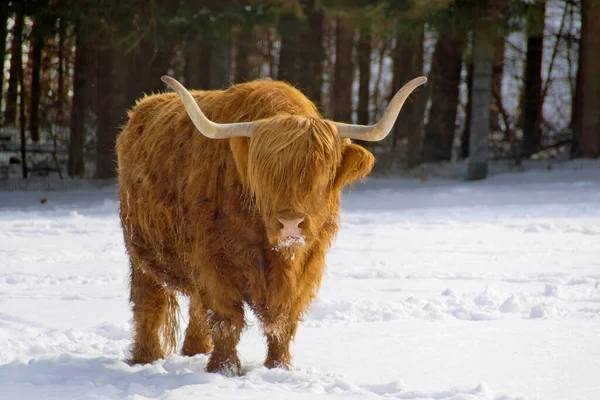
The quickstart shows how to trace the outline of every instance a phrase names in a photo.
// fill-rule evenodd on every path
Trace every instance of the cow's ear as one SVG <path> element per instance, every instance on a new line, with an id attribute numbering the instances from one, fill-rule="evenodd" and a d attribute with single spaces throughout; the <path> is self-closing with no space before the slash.
<path id="1" fill-rule="evenodd" d="M 248 164 L 249 146 L 249 142 L 248 138 L 242 137 L 236 138 L 230 138 L 230 145 L 234 158 L 235 163 L 241 180 L 244 186 L 247 186 L 248 180 Z"/>
<path id="2" fill-rule="evenodd" d="M 353 144 L 348 144 L 344 146 L 342 156 L 342 161 L 337 170 L 333 188 L 339 190 L 343 189 L 346 185 L 351 184 L 366 177 L 371 170 L 374 164 L 374 156 L 368 151 L 359 145 Z"/>

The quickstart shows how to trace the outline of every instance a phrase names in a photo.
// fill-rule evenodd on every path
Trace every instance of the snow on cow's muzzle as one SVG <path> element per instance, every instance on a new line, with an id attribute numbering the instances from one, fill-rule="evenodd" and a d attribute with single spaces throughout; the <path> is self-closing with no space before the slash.
<path id="1" fill-rule="evenodd" d="M 277 241 L 277 248 L 286 248 L 299 247 L 305 245 L 305 237 L 302 231 L 302 224 L 305 220 L 305 217 L 301 216 L 295 216 L 291 217 L 289 216 L 283 217 L 276 217 L 280 224 L 280 229 Z"/>

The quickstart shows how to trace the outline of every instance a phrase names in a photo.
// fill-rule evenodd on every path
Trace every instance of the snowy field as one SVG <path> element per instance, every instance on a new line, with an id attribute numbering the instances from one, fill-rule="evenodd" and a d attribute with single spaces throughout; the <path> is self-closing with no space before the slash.
<path id="1" fill-rule="evenodd" d="M 600 400 L 600 170 L 543 172 L 497 175 L 486 182 L 371 180 L 343 197 L 342 227 L 328 257 L 328 266 L 319 296 L 301 325 L 293 347 L 294 371 L 264 369 L 265 343 L 251 314 L 239 348 L 245 375 L 235 379 L 202 372 L 208 358 L 173 355 L 152 365 L 130 367 L 124 363 L 130 339 L 130 313 L 127 284 L 127 264 L 117 212 L 114 189 L 81 190 L 59 193 L 0 193 L 0 398 L 5 399 L 249 399 L 380 398 L 454 400 L 491 399 Z M 188 316 L 183 306 L 183 327 Z"/>

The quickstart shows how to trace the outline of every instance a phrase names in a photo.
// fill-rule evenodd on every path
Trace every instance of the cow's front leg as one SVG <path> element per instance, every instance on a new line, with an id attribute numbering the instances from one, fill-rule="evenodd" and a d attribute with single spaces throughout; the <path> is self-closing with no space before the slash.
<path id="1" fill-rule="evenodd" d="M 212 348 L 211 336 L 208 321 L 207 311 L 198 294 L 195 294 L 190 297 L 189 314 L 189 323 L 186 330 L 184 343 L 182 349 L 182 354 L 188 356 L 193 356 L 199 354 L 207 354 L 211 352 Z"/>
<path id="2" fill-rule="evenodd" d="M 208 319 L 212 337 L 213 346 L 213 350 L 206 368 L 206 372 L 216 372 L 231 376 L 239 376 L 241 373 L 241 364 L 238 357 L 236 348 L 240 339 L 241 333 L 244 327 L 244 316 L 243 303 L 240 301 L 235 303 L 216 305 L 209 311 Z"/>
<path id="3" fill-rule="evenodd" d="M 274 322 L 263 323 L 264 332 L 267 339 L 267 356 L 264 364 L 268 369 L 275 368 L 289 369 L 291 366 L 290 341 L 294 338 L 297 328 L 298 323 L 297 318 L 279 316 Z"/>

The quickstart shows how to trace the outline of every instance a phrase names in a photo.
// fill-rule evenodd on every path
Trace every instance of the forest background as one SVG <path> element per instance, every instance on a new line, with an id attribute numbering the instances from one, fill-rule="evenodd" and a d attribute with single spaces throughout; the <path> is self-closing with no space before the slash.
<path id="1" fill-rule="evenodd" d="M 485 179 L 490 163 L 500 160 L 516 167 L 531 159 L 599 158 L 600 154 L 600 0 L 390 0 L 377 2 L 362 0 L 231 1 L 173 0 L 20 0 L 0 4 L 0 58 L 4 69 L 0 77 L 0 181 L 54 175 L 63 180 L 78 178 L 111 178 L 116 175 L 114 143 L 127 111 L 143 94 L 166 90 L 159 77 L 167 73 L 193 89 L 223 89 L 234 83 L 268 77 L 291 82 L 317 104 L 325 118 L 368 125 L 378 120 L 392 95 L 407 81 L 422 74 L 428 77 L 428 83 L 409 98 L 389 138 L 376 144 L 362 143 L 377 155 L 377 172 L 423 171 L 424 166 L 439 166 L 438 171 L 463 162 L 465 179 Z"/>

